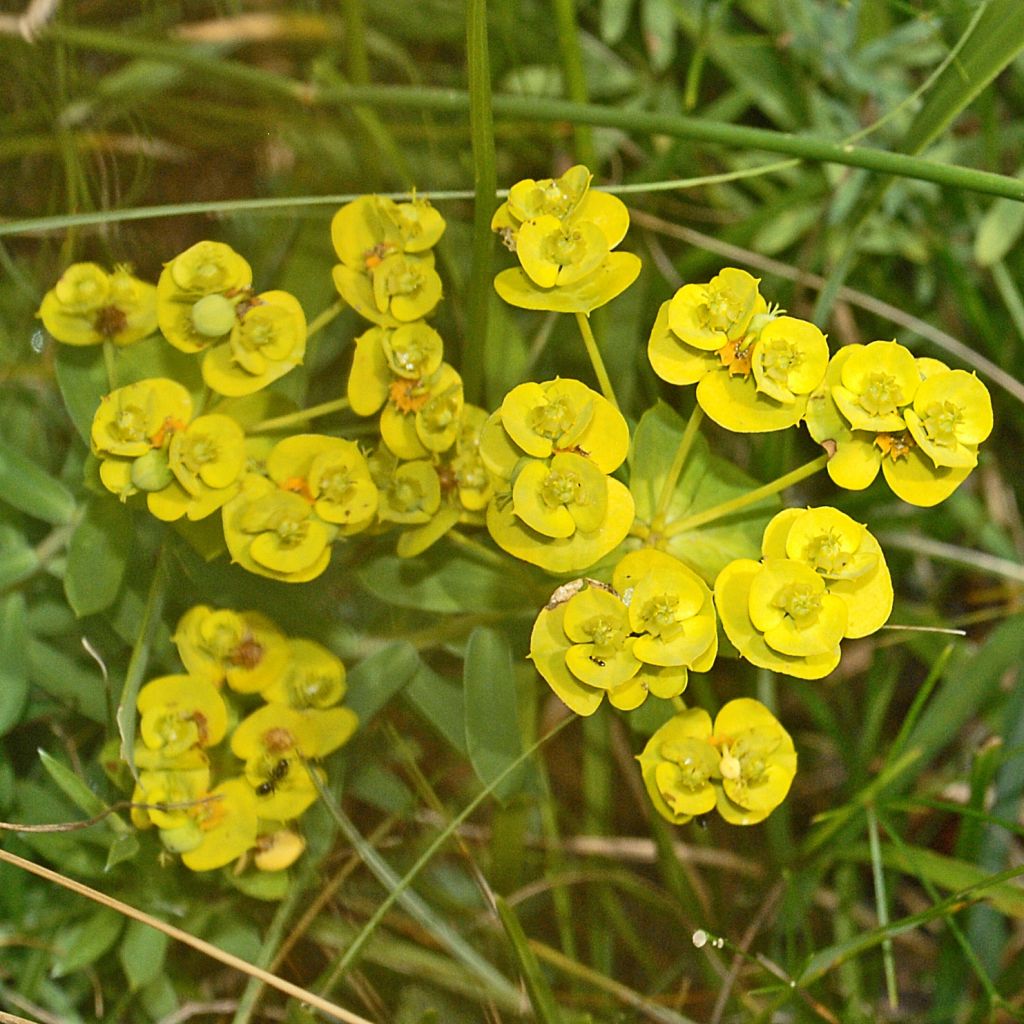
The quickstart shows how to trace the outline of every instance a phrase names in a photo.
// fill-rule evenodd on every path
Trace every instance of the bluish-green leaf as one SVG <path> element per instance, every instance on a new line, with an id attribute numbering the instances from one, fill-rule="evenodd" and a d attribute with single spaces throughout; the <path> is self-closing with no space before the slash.
<path id="1" fill-rule="evenodd" d="M 92 422 L 102 397 L 110 391 L 102 346 L 79 347 L 60 344 L 56 346 L 54 363 L 55 375 L 67 410 L 82 439 L 89 445 Z"/>
<path id="2" fill-rule="evenodd" d="M 0 524 L 0 590 L 14 585 L 27 578 L 40 567 L 40 560 L 34 549 L 27 541 L 22 532 L 7 524 Z"/>
<path id="3" fill-rule="evenodd" d="M 421 662 L 415 674 L 404 690 L 404 695 L 409 702 L 458 752 L 464 755 L 468 753 L 465 735 L 465 716 L 463 691 Z"/>
<path id="4" fill-rule="evenodd" d="M 76 661 L 55 647 L 40 640 L 30 640 L 26 650 L 30 681 L 43 690 L 85 716 L 99 723 L 107 723 L 107 705 L 104 689 L 104 682 L 98 667 L 92 670 L 86 670 Z"/>
<path id="5" fill-rule="evenodd" d="M 128 982 L 130 990 L 134 991 L 148 984 L 162 973 L 169 939 L 166 934 L 140 921 L 130 920 L 127 926 L 118 951 L 118 956 Z"/>
<path id="6" fill-rule="evenodd" d="M 56 784 L 77 807 L 91 817 L 101 813 L 106 809 L 106 805 L 72 769 L 62 763 L 44 750 L 39 749 L 38 753 L 44 768 Z"/>
<path id="7" fill-rule="evenodd" d="M 767 498 L 737 514 L 673 535 L 667 550 L 693 568 L 711 584 L 726 564 L 737 558 L 760 558 L 761 539 L 766 523 L 780 507 L 779 498 Z M 643 415 L 634 433 L 630 454 L 630 488 L 636 504 L 636 517 L 642 523 L 649 523 L 658 505 L 662 489 L 685 429 L 685 422 L 665 403 L 660 402 Z M 703 435 L 697 435 L 668 507 L 666 519 L 667 524 L 691 516 L 749 492 L 760 485 L 730 462 L 712 455 Z"/>
<path id="8" fill-rule="evenodd" d="M 56 525 L 62 525 L 71 521 L 75 510 L 75 500 L 66 487 L 40 467 L 36 462 L 20 453 L 7 442 L 0 438 L 0 500 L 36 519 Z"/>
<path id="9" fill-rule="evenodd" d="M 490 784 L 514 761 L 522 755 L 523 747 L 517 711 L 516 685 L 510 648 L 504 635 L 496 630 L 478 627 L 471 633 L 466 649 L 464 666 L 465 742 L 474 771 L 484 784 Z M 520 770 L 507 777 L 495 790 L 495 795 L 503 801 L 519 790 L 524 772 Z"/>
<path id="10" fill-rule="evenodd" d="M 365 727 L 375 714 L 401 689 L 407 684 L 421 664 L 415 649 L 409 644 L 400 642 L 391 645 L 366 658 L 348 673 L 348 690 L 345 703 L 359 716 L 360 729 Z"/>
<path id="11" fill-rule="evenodd" d="M 50 972 L 52 976 L 58 978 L 72 974 L 96 962 L 116 943 L 124 924 L 124 918 L 113 909 L 102 907 L 83 920 L 62 931 L 57 938 L 55 960 Z"/>
<path id="12" fill-rule="evenodd" d="M 112 497 L 97 496 L 90 499 L 71 539 L 64 579 L 65 594 L 76 615 L 81 617 L 104 610 L 112 604 L 122 583 L 133 536 L 131 514 L 123 504 Z"/>
<path id="13" fill-rule="evenodd" d="M 18 591 L 9 594 L 0 601 L 0 737 L 6 733 L 19 722 L 27 699 L 29 684 L 26 654 L 29 634 L 26 622 L 26 610 L 24 596 Z"/>

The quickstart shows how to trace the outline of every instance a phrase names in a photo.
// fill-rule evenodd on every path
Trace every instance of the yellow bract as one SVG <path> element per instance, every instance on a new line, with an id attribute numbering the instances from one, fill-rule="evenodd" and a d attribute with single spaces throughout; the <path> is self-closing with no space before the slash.
<path id="1" fill-rule="evenodd" d="M 560 588 L 537 618 L 532 632 L 530 655 L 538 671 L 564 703 L 578 714 L 589 715 L 597 709 L 606 691 L 613 706 L 627 711 L 637 707 L 651 694 L 661 698 L 677 697 L 686 688 L 689 670 L 708 671 L 717 655 L 717 633 L 712 597 L 706 585 L 693 572 L 667 553 L 647 549 L 627 554 L 614 569 L 612 588 L 587 579 Z"/>
<path id="2" fill-rule="evenodd" d="M 766 528 L 762 544 L 763 560 L 738 559 L 724 568 L 715 583 L 715 601 L 725 632 L 738 651 L 755 665 L 804 679 L 822 678 L 834 669 L 840 659 L 840 639 L 866 636 L 884 625 L 892 608 L 893 590 L 884 557 L 875 538 L 862 526 L 834 508 L 788 509 L 776 515 Z"/>
<path id="3" fill-rule="evenodd" d="M 835 450 L 826 468 L 834 482 L 847 489 L 863 489 L 873 482 L 880 468 L 888 484 L 899 497 L 914 505 L 930 507 L 947 498 L 966 478 L 977 463 L 977 448 L 988 436 L 993 426 L 991 401 L 985 385 L 972 374 L 950 369 L 938 360 L 914 356 L 897 342 L 876 341 L 868 345 L 850 345 L 840 349 L 830 361 L 825 380 L 812 395 L 806 418 L 811 436 Z"/>
<path id="4" fill-rule="evenodd" d="M 500 272 L 493 283 L 500 296 L 511 305 L 530 309 L 587 313 L 611 300 L 631 285 L 640 272 L 640 260 L 632 254 L 611 252 L 624 236 L 630 222 L 625 205 L 613 195 L 589 191 L 590 171 L 578 164 L 558 179 L 524 180 L 511 187 L 508 201 L 499 208 L 492 220 L 492 227 L 517 255 L 521 266 Z"/>
<path id="5" fill-rule="evenodd" d="M 678 713 L 653 734 L 639 758 L 644 783 L 656 811 L 673 824 L 685 824 L 693 817 L 716 809 L 731 824 L 748 825 L 763 821 L 786 797 L 796 770 L 796 755 L 790 736 L 764 706 L 755 700 L 743 698 L 727 702 L 713 723 L 706 711 L 695 708 Z"/>
<path id="6" fill-rule="evenodd" d="M 174 758 L 194 747 L 204 748 L 216 745 L 223 739 L 227 729 L 227 708 L 217 688 L 206 680 L 195 676 L 179 674 L 164 676 L 147 683 L 139 692 L 137 704 L 140 715 L 139 733 L 145 745 L 165 758 Z"/>
<path id="7" fill-rule="evenodd" d="M 796 425 L 804 416 L 810 394 L 819 386 L 829 364 L 826 338 L 814 324 L 771 310 L 758 291 L 758 281 L 744 271 L 728 267 L 708 283 L 684 285 L 670 301 L 661 306 L 649 339 L 648 355 L 656 374 L 671 384 L 697 384 L 696 399 L 705 413 L 722 427 L 738 432 L 767 432 Z"/>
<path id="8" fill-rule="evenodd" d="M 157 316 L 160 329 L 170 344 L 184 352 L 191 353 L 202 351 L 219 342 L 226 341 L 237 323 L 239 314 L 251 296 L 252 272 L 248 262 L 225 243 L 202 241 L 195 244 L 165 265 L 157 284 Z"/>
<path id="9" fill-rule="evenodd" d="M 127 267 L 117 265 L 110 274 L 94 263 L 76 263 L 67 268 L 53 289 L 46 293 L 37 314 L 52 337 L 63 343 L 76 346 L 87 346 L 109 341 L 120 346 L 128 345 L 152 334 L 157 326 L 156 290 L 154 286 L 135 278 Z"/>

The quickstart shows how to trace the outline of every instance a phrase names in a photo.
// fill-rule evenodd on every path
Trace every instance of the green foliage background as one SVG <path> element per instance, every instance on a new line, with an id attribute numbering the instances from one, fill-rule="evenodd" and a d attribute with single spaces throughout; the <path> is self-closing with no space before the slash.
<path id="1" fill-rule="evenodd" d="M 32 40 L 2 35 L 0 282 L 0 817 L 19 824 L 73 822 L 120 798 L 97 762 L 123 688 L 171 667 L 169 627 L 195 601 L 266 611 L 288 632 L 320 638 L 346 660 L 361 731 L 328 766 L 335 799 L 314 811 L 309 850 L 279 903 L 160 861 L 156 842 L 114 817 L 81 832 L 2 832 L 2 848 L 44 863 L 377 1021 L 824 1021 L 1020 1019 L 1024 995 L 1020 811 L 1024 758 L 1021 472 L 1024 230 L 1024 7 L 1016 0 L 480 0 L 237 2 L 227 0 L 66 0 Z M 591 374 L 568 319 L 518 313 L 491 297 L 490 276 L 503 261 L 486 231 L 494 185 L 556 173 L 579 158 L 622 191 L 634 214 L 626 245 L 645 260 L 637 285 L 593 319 L 618 394 L 634 417 L 661 397 L 686 413 L 692 400 L 660 385 L 646 364 L 645 343 L 657 306 L 683 281 L 706 280 L 725 263 L 749 268 L 781 305 L 822 325 L 834 346 L 894 337 L 915 350 L 979 372 L 994 394 L 997 427 L 970 482 L 934 511 L 906 507 L 881 485 L 845 495 L 815 477 L 788 497 L 793 504 L 834 504 L 871 526 L 887 551 L 898 595 L 892 622 L 967 633 L 890 631 L 848 647 L 839 670 L 819 685 L 769 677 L 735 661 L 690 684 L 703 707 L 753 692 L 774 707 L 796 740 L 801 765 L 791 797 L 763 826 L 672 829 L 650 815 L 632 760 L 657 711 L 573 722 L 513 771 L 501 774 L 561 717 L 523 658 L 531 620 L 554 586 L 550 578 L 446 543 L 409 563 L 357 539 L 316 585 L 294 587 L 254 579 L 196 551 L 83 482 L 86 428 L 106 383 L 79 351 L 56 351 L 33 318 L 42 295 L 70 261 L 130 262 L 151 281 L 164 261 L 204 236 L 228 242 L 252 262 L 257 282 L 293 291 L 312 315 L 334 301 L 328 219 L 346 195 L 416 188 L 431 195 L 450 222 L 438 254 L 447 294 L 436 323 L 477 401 L 492 409 L 516 382 Z M 123 916 L 0 863 L 0 1008 L 43 1021 L 312 1020 L 311 1011 Z M 345 313 L 324 331 L 284 390 L 309 405 L 342 393 L 357 318 Z M 709 430 L 711 451 L 765 481 L 817 454 L 804 434 L 739 439 Z M 496 790 L 457 825 L 485 782 Z M 353 419 L 324 424 L 358 437 Z M 167 576 L 162 607 L 153 574 Z"/>

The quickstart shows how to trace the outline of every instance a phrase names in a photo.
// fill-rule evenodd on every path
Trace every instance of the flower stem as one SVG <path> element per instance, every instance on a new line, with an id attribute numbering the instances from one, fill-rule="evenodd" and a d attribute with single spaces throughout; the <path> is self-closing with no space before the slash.
<path id="1" fill-rule="evenodd" d="M 341 397 L 309 408 L 262 421 L 246 429 L 248 434 L 264 433 L 277 430 L 306 422 L 317 417 L 348 409 L 351 406 L 347 397 Z"/>
<path id="2" fill-rule="evenodd" d="M 709 523 L 742 510 L 813 475 L 826 466 L 828 455 L 822 455 L 800 467 L 750 492 L 680 520 L 670 523 L 665 527 L 663 536 L 671 537 L 683 532 L 696 529 Z"/>
<path id="3" fill-rule="evenodd" d="M 651 523 L 651 535 L 661 534 L 665 524 L 664 520 L 680 477 L 699 430 L 703 417 L 703 409 L 697 404 L 688 421 L 671 465 L 662 487 L 655 513 Z"/>
<path id="4" fill-rule="evenodd" d="M 619 405 L 610 379 L 599 351 L 587 314 L 577 312 L 575 316 L 586 350 L 603 394 L 618 410 Z"/>
<path id="5" fill-rule="evenodd" d="M 307 340 L 312 337 L 331 322 L 345 309 L 346 305 L 344 301 L 340 299 L 316 316 L 310 323 L 307 329 Z"/>
<path id="6" fill-rule="evenodd" d="M 102 343 L 103 355 L 108 381 L 108 386 L 110 390 L 115 390 L 118 386 L 117 382 L 116 359 L 115 347 L 111 341 L 107 340 Z"/>

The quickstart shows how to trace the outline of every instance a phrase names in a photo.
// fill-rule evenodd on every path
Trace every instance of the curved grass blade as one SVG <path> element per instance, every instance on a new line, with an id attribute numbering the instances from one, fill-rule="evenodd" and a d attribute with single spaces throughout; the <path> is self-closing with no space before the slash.
<path id="1" fill-rule="evenodd" d="M 495 903 L 501 922 L 510 941 L 538 1021 L 542 1024 L 563 1024 L 563 1018 L 547 980 L 543 973 L 536 956 L 530 946 L 526 935 L 514 912 L 503 898 L 496 896 Z"/>

